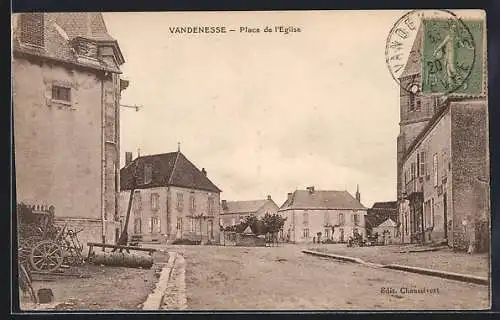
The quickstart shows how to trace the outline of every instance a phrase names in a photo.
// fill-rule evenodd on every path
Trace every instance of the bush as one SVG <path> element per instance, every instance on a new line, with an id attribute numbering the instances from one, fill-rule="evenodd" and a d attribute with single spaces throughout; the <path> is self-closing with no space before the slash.
<path id="1" fill-rule="evenodd" d="M 197 241 L 188 239 L 177 239 L 173 241 L 172 244 L 185 245 L 200 245 L 201 243 L 201 241 Z"/>
<path id="2" fill-rule="evenodd" d="M 322 243 L 327 244 L 333 244 L 337 243 L 337 242 L 331 239 L 325 239 L 327 240 L 323 240 Z"/>

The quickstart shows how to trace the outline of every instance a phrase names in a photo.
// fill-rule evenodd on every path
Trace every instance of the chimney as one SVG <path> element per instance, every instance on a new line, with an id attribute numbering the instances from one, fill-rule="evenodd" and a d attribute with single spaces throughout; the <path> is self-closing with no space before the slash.
<path id="1" fill-rule="evenodd" d="M 355 196 L 357 201 L 360 202 L 360 198 L 359 185 L 357 185 L 357 189 L 356 194 Z"/>
<path id="2" fill-rule="evenodd" d="M 227 201 L 225 200 L 221 200 L 221 205 L 223 210 L 226 210 L 227 208 Z"/>
<path id="3" fill-rule="evenodd" d="M 314 193 L 315 189 L 314 190 L 314 186 L 311 186 L 306 188 L 310 193 Z"/>
<path id="4" fill-rule="evenodd" d="M 287 201 L 291 200 L 293 193 L 288 193 L 287 196 Z"/>
<path id="5" fill-rule="evenodd" d="M 127 165 L 131 163 L 132 162 L 132 158 L 133 156 L 132 152 L 125 152 L 125 165 Z"/>
<path id="6" fill-rule="evenodd" d="M 272 200 L 271 195 L 267 195 L 267 200 Z"/>
<path id="7" fill-rule="evenodd" d="M 202 168 L 201 173 L 202 171 L 203 175 L 207 176 L 207 173 L 205 169 L 206 168 Z"/>

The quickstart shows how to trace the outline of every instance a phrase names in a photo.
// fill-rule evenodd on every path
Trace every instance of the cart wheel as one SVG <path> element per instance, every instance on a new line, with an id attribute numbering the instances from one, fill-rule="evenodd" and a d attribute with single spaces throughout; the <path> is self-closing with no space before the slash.
<path id="1" fill-rule="evenodd" d="M 63 251 L 60 245 L 55 242 L 51 240 L 44 240 L 35 245 L 31 251 L 30 257 L 29 257 L 32 268 L 37 271 L 44 271 L 49 272 L 57 270 L 61 266 L 63 262 Z"/>

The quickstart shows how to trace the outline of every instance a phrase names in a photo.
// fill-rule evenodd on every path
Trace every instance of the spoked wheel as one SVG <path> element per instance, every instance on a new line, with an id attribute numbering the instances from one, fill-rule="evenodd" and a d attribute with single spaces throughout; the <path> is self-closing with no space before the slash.
<path id="1" fill-rule="evenodd" d="M 35 245 L 32 250 L 30 256 L 30 263 L 33 269 L 37 271 L 42 271 L 49 272 L 57 270 L 61 266 L 63 262 L 63 251 L 61 246 L 57 243 L 51 240 L 44 240 Z"/>

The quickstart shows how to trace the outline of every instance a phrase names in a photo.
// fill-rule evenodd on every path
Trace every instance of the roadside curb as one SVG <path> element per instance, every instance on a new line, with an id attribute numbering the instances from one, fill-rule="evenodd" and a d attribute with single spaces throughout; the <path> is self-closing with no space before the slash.
<path id="1" fill-rule="evenodd" d="M 488 278 L 466 274 L 462 274 L 450 272 L 431 269 L 394 264 L 385 265 L 370 263 L 358 258 L 344 256 L 328 253 L 319 252 L 310 250 L 302 250 L 303 254 L 304 253 L 321 257 L 324 257 L 366 265 L 368 266 L 402 271 L 443 278 L 452 280 L 483 285 L 488 285 L 489 283 Z"/>
<path id="2" fill-rule="evenodd" d="M 443 278 L 448 279 L 471 283 L 479 284 L 488 286 L 489 282 L 488 278 L 484 277 L 476 276 L 472 275 L 455 273 L 430 269 L 415 267 L 408 266 L 395 264 L 390 264 L 382 266 L 384 268 L 404 271 Z"/>
<path id="3" fill-rule="evenodd" d="M 315 256 L 331 258 L 343 261 L 345 261 L 362 264 L 366 264 L 362 259 L 345 256 L 338 255 L 329 253 L 325 253 L 309 250 L 305 250 L 305 249 L 301 252 L 308 254 L 315 255 Z"/>
<path id="4" fill-rule="evenodd" d="M 158 310 L 160 309 L 164 294 L 171 276 L 173 268 L 177 255 L 177 253 L 173 252 L 168 252 L 169 256 L 168 263 L 167 261 L 167 266 L 163 268 L 161 272 L 160 277 L 153 292 L 149 294 L 146 300 L 143 304 L 142 309 L 145 310 Z"/>

